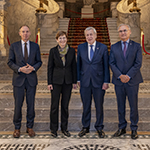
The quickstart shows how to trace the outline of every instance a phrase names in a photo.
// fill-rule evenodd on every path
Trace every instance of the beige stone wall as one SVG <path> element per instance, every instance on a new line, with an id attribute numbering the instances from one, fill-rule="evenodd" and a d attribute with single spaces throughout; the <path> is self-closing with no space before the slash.
<path id="1" fill-rule="evenodd" d="M 10 41 L 10 43 L 12 43 L 16 41 L 20 40 L 20 38 L 18 34 L 18 30 L 21 25 L 26 24 L 29 26 L 32 34 L 30 39 L 33 41 L 35 41 L 35 37 L 36 31 L 35 32 L 36 24 L 36 19 L 35 12 L 36 8 L 32 5 L 21 0 L 10 0 L 11 6 L 7 8 L 7 19 L 6 17 L 7 25 L 7 33 L 9 37 Z"/>
<path id="2" fill-rule="evenodd" d="M 145 37 L 145 42 L 144 42 L 148 50 L 149 48 L 150 50 L 150 21 L 149 12 L 150 4 L 150 0 L 137 0 L 137 4 L 138 8 L 142 9 L 141 10 L 140 23 L 140 27 L 143 29 Z M 129 11 L 129 9 L 133 7 L 133 3 L 131 3 L 128 7 L 128 0 L 123 0 L 117 5 L 117 9 L 119 12 L 119 16 L 123 16 L 121 15 L 127 16 L 122 19 L 127 20 L 130 18 L 126 17 L 131 14 Z M 132 18 L 129 23 L 131 23 L 137 20 L 135 19 L 137 18 Z"/>
<path id="3" fill-rule="evenodd" d="M 37 0 L 11 0 L 9 1 L 11 5 L 7 8 L 7 15 L 6 19 L 7 29 L 7 33 L 10 40 L 10 43 L 12 43 L 16 41 L 20 40 L 20 36 L 18 34 L 19 28 L 20 26 L 25 24 L 29 26 L 31 31 L 31 36 L 30 40 L 35 42 L 36 38 L 37 31 L 36 28 L 37 27 L 36 22 L 36 17 L 35 12 L 36 14 L 36 9 L 39 8 L 39 1 Z M 58 12 L 59 8 L 58 4 L 53 0 L 48 0 L 48 2 L 49 6 L 43 5 L 46 10 L 47 8 L 47 14 L 52 14 Z"/>

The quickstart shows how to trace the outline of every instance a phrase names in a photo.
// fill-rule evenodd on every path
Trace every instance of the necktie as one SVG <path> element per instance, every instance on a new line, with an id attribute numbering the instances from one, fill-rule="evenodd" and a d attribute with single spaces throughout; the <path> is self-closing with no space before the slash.
<path id="1" fill-rule="evenodd" d="M 27 44 L 28 43 L 25 43 L 24 50 L 24 58 L 26 63 L 27 63 L 28 57 Z"/>
<path id="2" fill-rule="evenodd" d="M 92 60 L 94 53 L 93 49 L 93 45 L 90 45 L 91 49 L 90 50 L 90 59 L 92 62 Z"/>
<path id="3" fill-rule="evenodd" d="M 127 50 L 126 46 L 126 42 L 123 42 L 124 46 L 123 53 L 124 53 L 124 57 L 126 57 L 126 50 Z"/>

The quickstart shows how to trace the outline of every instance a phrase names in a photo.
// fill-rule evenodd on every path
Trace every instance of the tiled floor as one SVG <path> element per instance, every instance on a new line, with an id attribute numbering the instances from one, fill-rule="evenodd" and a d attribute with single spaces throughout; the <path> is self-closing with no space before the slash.
<path id="1" fill-rule="evenodd" d="M 139 133 L 139 137 L 137 140 L 133 140 L 130 138 L 130 134 L 128 133 L 124 136 L 119 137 L 121 138 L 114 138 L 112 137 L 112 133 L 107 133 L 106 137 L 103 139 L 99 139 L 96 133 L 93 132 L 81 138 L 78 137 L 76 132 L 73 132 L 71 137 L 68 138 L 64 137 L 60 132 L 57 138 L 52 138 L 49 133 L 37 133 L 37 134 L 34 138 L 30 138 L 26 133 L 23 133 L 19 139 L 15 139 L 13 138 L 11 133 L 4 134 L 4 132 L 3 132 L 1 133 L 0 134 L 0 150 L 150 150 L 150 135 L 149 133 L 143 134 Z"/>

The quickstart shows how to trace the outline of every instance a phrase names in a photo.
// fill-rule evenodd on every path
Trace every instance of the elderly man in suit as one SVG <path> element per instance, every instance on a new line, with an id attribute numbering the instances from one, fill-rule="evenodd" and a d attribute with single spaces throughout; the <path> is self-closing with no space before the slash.
<path id="1" fill-rule="evenodd" d="M 83 43 L 78 46 L 77 59 L 77 76 L 78 84 L 80 87 L 80 92 L 83 105 L 82 123 L 83 127 L 81 131 L 77 134 L 81 137 L 87 133 L 89 132 L 91 117 L 91 108 L 92 96 L 93 96 L 95 104 L 96 110 L 96 118 L 95 127 L 97 131 L 100 138 L 104 138 L 105 134 L 103 131 L 103 126 L 104 128 L 103 121 L 103 106 L 105 90 L 108 88 L 108 84 L 110 80 L 109 68 L 108 53 L 107 46 L 101 43 L 96 41 L 97 35 L 95 28 L 91 27 L 87 27 L 84 32 L 85 36 L 87 42 Z"/>
<path id="2" fill-rule="evenodd" d="M 42 64 L 40 52 L 39 45 L 30 41 L 29 40 L 30 35 L 31 35 L 29 27 L 26 25 L 24 25 L 20 27 L 19 34 L 21 37 L 21 41 L 16 42 L 12 44 L 11 45 L 9 51 L 8 65 L 13 71 L 13 78 L 12 82 L 13 86 L 13 91 L 15 102 L 14 117 L 13 122 L 15 126 L 15 129 L 13 134 L 14 138 L 19 138 L 20 136 L 20 132 L 22 116 L 22 107 L 24 99 L 25 94 L 26 96 L 27 110 L 27 116 L 26 114 L 27 121 L 26 125 L 27 129 L 26 131 L 29 135 L 31 137 L 35 136 L 35 133 L 32 128 L 33 128 L 35 114 L 34 105 L 36 89 L 37 81 L 37 77 L 36 72 L 40 67 Z"/>
<path id="3" fill-rule="evenodd" d="M 117 131 L 114 135 L 114 137 L 117 137 L 122 135 L 126 133 L 126 130 L 127 122 L 125 118 L 125 109 L 126 97 L 128 97 L 128 99 L 130 107 L 130 119 L 131 123 L 130 127 L 132 132 L 131 133 L 131 138 L 134 139 L 138 138 L 137 131 L 138 125 L 137 127 L 138 119 L 138 95 L 139 83 L 143 82 L 142 76 L 140 70 L 142 63 L 142 53 L 140 44 L 133 41 L 129 39 L 131 32 L 131 30 L 129 26 L 125 24 L 121 24 L 118 28 L 119 36 L 121 40 L 113 45 L 111 47 L 109 63 L 112 71 L 113 73 L 112 82 L 115 86 L 115 90 L 117 99 L 119 120 L 119 127 Z"/>

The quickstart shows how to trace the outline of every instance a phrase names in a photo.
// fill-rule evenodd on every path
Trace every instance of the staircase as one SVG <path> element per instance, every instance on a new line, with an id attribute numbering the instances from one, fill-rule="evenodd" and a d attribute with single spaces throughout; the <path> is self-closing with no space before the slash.
<path id="1" fill-rule="evenodd" d="M 110 40 L 116 38 L 116 40 L 110 42 L 113 44 L 113 42 L 117 42 L 118 33 L 117 32 L 116 19 L 112 19 L 108 18 L 106 23 L 105 19 L 87 19 L 88 21 L 84 19 L 75 18 L 75 19 L 68 19 L 60 20 L 61 27 L 57 30 L 62 30 L 67 31 L 68 25 L 64 26 L 69 22 L 68 43 L 77 50 L 77 45 L 81 43 L 85 42 L 84 29 L 88 26 L 94 26 L 98 33 L 97 41 L 99 41 L 105 44 L 110 48 L 110 44 L 108 36 L 107 25 L 108 27 L 109 33 L 111 37 Z M 0 131 L 14 131 L 13 119 L 14 101 L 12 91 L 11 81 L 12 77 L 12 72 L 6 65 L 6 58 L 1 58 L 2 61 L 0 63 L 2 67 L 0 71 Z M 36 114 L 34 127 L 35 131 L 49 131 L 49 127 L 50 99 L 50 93 L 47 89 L 47 67 L 48 55 L 42 55 L 43 66 L 39 69 L 38 73 L 39 85 L 37 86 L 37 90 L 35 104 L 35 108 Z M 104 131 L 109 131 L 114 132 L 118 127 L 118 119 L 116 97 L 114 92 L 114 88 L 112 84 L 110 84 L 110 88 L 107 90 L 104 102 Z M 150 118 L 148 117 L 150 113 L 150 100 L 149 102 L 150 96 L 150 82 L 147 82 L 140 84 L 139 101 L 139 126 L 138 131 L 150 131 L 150 127 L 149 126 L 150 122 Z M 82 113 L 82 105 L 79 92 L 77 91 L 72 93 L 72 95 L 69 107 L 69 123 L 68 130 L 73 131 L 79 131 L 82 127 L 81 121 Z M 148 55 L 143 56 L 142 72 L 144 80 L 150 80 L 149 71 L 148 67 L 150 63 L 150 59 Z M 55 32 L 53 36 L 49 36 L 47 43 L 47 49 L 43 47 L 43 49 L 47 53 L 51 47 L 53 47 L 57 44 L 55 41 Z M 92 110 L 91 127 L 91 131 L 95 131 L 94 127 L 95 119 L 95 107 L 93 101 L 91 109 Z M 22 130 L 24 133 L 26 126 L 26 105 L 24 102 L 23 111 Z M 130 121 L 129 114 L 130 110 L 127 102 L 127 110 L 126 117 L 128 121 L 128 125 L 127 130 L 130 131 Z M 1 80 L 10 80 L 6 82 Z"/>
<path id="2" fill-rule="evenodd" d="M 36 116 L 35 118 L 34 129 L 36 132 L 39 131 L 49 131 L 50 117 L 49 119 L 50 111 L 50 93 L 38 93 L 38 91 L 36 95 L 35 106 L 35 112 Z M 13 95 L 10 93 L 4 94 L 0 93 L 0 131 L 13 131 L 14 129 L 13 120 L 14 104 Z M 118 120 L 117 107 L 116 98 L 114 93 L 106 93 L 104 103 L 104 131 L 115 132 L 118 127 Z M 68 130 L 70 131 L 74 131 L 78 132 L 81 130 L 82 126 L 81 122 L 82 112 L 82 105 L 79 93 L 73 93 L 72 96 L 69 107 L 69 119 Z M 141 94 L 140 92 L 139 99 L 139 120 L 138 127 L 139 125 L 138 131 L 150 131 L 149 125 L 150 123 L 150 117 L 149 115 L 150 111 L 149 107 L 150 103 L 149 98 L 150 98 L 150 94 Z M 94 102 L 92 102 L 91 113 L 92 111 L 91 123 L 90 130 L 94 132 L 95 132 L 94 124 L 96 119 Z M 22 121 L 22 125 L 21 129 L 24 133 L 26 129 L 26 105 L 25 102 L 22 111 L 23 116 Z M 126 118 L 128 122 L 127 130 L 130 131 L 130 119 L 129 115 L 130 113 L 130 109 L 127 101 L 126 114 Z"/>
<path id="3" fill-rule="evenodd" d="M 71 18 L 69 22 L 68 33 L 68 43 L 71 47 L 75 48 L 76 52 L 77 50 L 77 48 L 79 44 L 86 42 L 85 38 L 84 33 L 85 28 L 90 26 L 94 27 L 97 31 L 97 41 L 102 43 L 106 45 L 107 45 L 109 51 L 110 49 L 110 43 L 108 31 L 106 20 L 106 19 L 101 18 L 91 19 L 93 18 L 85 19 L 75 18 Z"/>
<path id="4" fill-rule="evenodd" d="M 120 40 L 118 35 L 117 26 L 117 18 L 108 18 L 106 19 L 109 33 L 110 41 L 111 45 L 119 41 Z"/>

